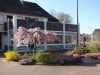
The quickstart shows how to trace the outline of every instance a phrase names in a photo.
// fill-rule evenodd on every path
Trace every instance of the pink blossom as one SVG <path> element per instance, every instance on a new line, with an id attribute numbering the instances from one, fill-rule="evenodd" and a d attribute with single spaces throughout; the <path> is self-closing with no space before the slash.
<path id="1" fill-rule="evenodd" d="M 22 44 L 30 44 L 35 43 L 48 42 L 52 42 L 56 40 L 57 40 L 57 38 L 56 34 L 49 31 L 44 31 L 39 28 L 41 27 L 37 27 L 32 29 L 33 28 L 27 29 L 23 27 L 19 27 L 18 30 L 18 32 L 14 35 L 14 39 L 17 45 L 18 46 Z"/>
<path id="2" fill-rule="evenodd" d="M 19 27 L 18 30 L 20 32 L 26 32 L 28 30 L 24 27 Z"/>
<path id="3" fill-rule="evenodd" d="M 26 45 L 30 43 L 32 43 L 32 39 L 30 38 L 24 38 L 23 43 L 23 44 L 27 44 Z"/>

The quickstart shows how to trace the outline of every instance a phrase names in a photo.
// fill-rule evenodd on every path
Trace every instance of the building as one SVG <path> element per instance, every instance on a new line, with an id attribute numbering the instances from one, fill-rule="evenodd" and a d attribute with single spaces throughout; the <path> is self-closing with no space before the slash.
<path id="1" fill-rule="evenodd" d="M 94 42 L 100 42 L 100 29 L 95 29 L 91 35 L 91 41 Z"/>
<path id="2" fill-rule="evenodd" d="M 78 25 L 72 24 L 63 24 L 59 22 L 56 18 L 52 16 L 37 4 L 35 3 L 25 1 L 21 0 L 0 0 L 0 51 L 5 51 L 3 50 L 11 49 L 16 50 L 17 48 L 15 42 L 11 40 L 13 37 L 13 35 L 17 32 L 17 28 L 20 26 L 23 26 L 27 28 L 39 27 L 45 30 L 49 30 L 53 32 L 57 33 L 58 37 L 59 37 L 59 41 L 55 43 L 53 43 L 37 45 L 37 49 L 48 49 L 46 50 L 51 49 L 72 49 L 75 45 L 77 33 L 77 29 L 80 29 L 76 26 Z"/>

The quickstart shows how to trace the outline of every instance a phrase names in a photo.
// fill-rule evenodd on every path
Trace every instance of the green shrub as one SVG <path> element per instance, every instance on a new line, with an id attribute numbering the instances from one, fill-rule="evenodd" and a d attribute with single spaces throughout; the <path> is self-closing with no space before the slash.
<path id="1" fill-rule="evenodd" d="M 22 59 L 24 59 L 28 58 L 33 57 L 33 54 L 31 53 L 24 53 L 26 54 L 22 55 Z"/>
<path id="2" fill-rule="evenodd" d="M 90 50 L 91 53 L 100 53 L 100 43 L 92 43 L 86 47 L 88 48 L 86 49 Z"/>
<path id="3" fill-rule="evenodd" d="M 5 54 L 6 60 L 9 61 L 18 61 L 21 57 L 19 53 L 15 51 L 7 51 Z"/>
<path id="4" fill-rule="evenodd" d="M 50 60 L 50 56 L 46 51 L 42 50 L 38 52 L 37 52 L 35 56 L 36 61 L 43 64 L 49 64 Z"/>
<path id="5" fill-rule="evenodd" d="M 73 53 L 78 54 L 84 54 L 89 52 L 90 51 L 86 49 L 88 48 L 81 46 L 76 46 L 73 51 Z"/>

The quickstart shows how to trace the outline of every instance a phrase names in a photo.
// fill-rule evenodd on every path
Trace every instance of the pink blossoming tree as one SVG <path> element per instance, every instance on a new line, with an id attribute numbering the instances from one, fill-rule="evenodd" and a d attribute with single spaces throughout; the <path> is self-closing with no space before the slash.
<path id="1" fill-rule="evenodd" d="M 55 33 L 53 33 L 49 31 L 45 31 L 40 29 L 39 27 L 27 29 L 24 27 L 20 27 L 19 26 L 18 31 L 14 36 L 14 39 L 18 47 L 19 46 L 23 44 L 26 45 L 33 44 L 35 49 L 37 43 L 39 43 L 39 45 L 42 41 L 42 43 L 45 42 L 52 42 L 58 39 Z M 33 52 L 34 51 L 33 53 L 37 52 L 36 51 L 34 48 Z"/>

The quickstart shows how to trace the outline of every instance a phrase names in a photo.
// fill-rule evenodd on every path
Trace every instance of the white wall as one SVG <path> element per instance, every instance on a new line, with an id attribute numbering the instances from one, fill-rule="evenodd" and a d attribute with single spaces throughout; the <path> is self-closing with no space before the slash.
<path id="1" fill-rule="evenodd" d="M 0 24 L 5 24 L 3 23 L 7 21 L 7 19 L 6 15 L 2 14 L 0 14 Z"/>
<path id="2" fill-rule="evenodd" d="M 0 15 L 0 24 L 3 24 L 4 22 L 4 15 Z"/>

